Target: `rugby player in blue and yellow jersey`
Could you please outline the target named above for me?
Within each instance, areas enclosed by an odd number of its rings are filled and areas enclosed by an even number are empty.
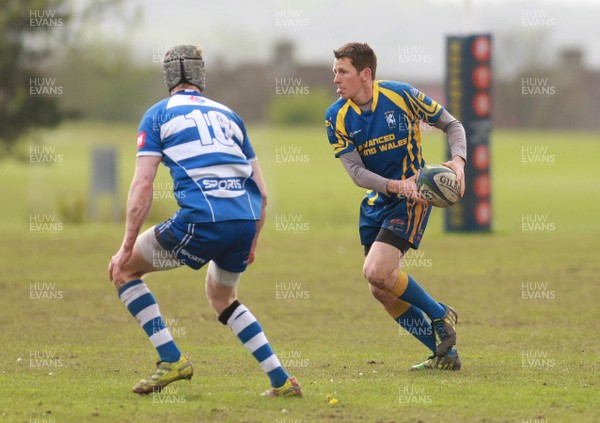
[[[368,191],[360,206],[359,234],[366,255],[363,271],[373,295],[399,324],[431,350],[432,355],[422,363],[412,366],[410,370],[442,369],[447,370],[460,370],[461,362],[456,348],[456,333],[457,313],[452,307],[437,302],[410,276],[401,270],[403,257],[410,248],[417,249],[424,233],[431,209],[425,200],[418,195],[415,179],[419,169],[425,165],[421,147],[421,121],[447,132],[452,159],[444,164],[456,173],[462,187],[461,196],[464,192],[464,166],[466,159],[466,138],[463,126],[438,103],[406,83],[375,80],[377,61],[375,53],[366,43],[348,43],[334,51],[334,81],[340,98],[327,110],[325,124],[329,141],[354,183]]]
[[[134,393],[143,394],[159,391],[171,382],[182,379],[191,379],[193,372],[192,362],[180,351],[162,317],[157,302],[142,277],[149,272],[171,269],[185,264],[195,270],[207,265],[206,295],[220,322],[228,326],[257,361],[270,379],[271,388],[262,394],[271,397],[302,396],[301,388],[282,366],[254,315],[237,300],[236,288],[242,274],[254,259],[258,236],[265,218],[266,190],[261,170],[241,118],[227,107],[203,96],[205,74],[201,48],[190,45],[178,45],[169,50],[164,59],[164,81],[171,95],[151,107],[142,118],[137,137],[138,149],[135,172],[128,196],[125,236],[120,248],[109,263],[109,279],[114,282],[121,300],[143,329],[156,349],[159,359],[156,371],[133,387]],[[153,197],[153,181],[160,162],[169,168],[174,186],[174,194],[180,208],[171,218],[139,234],[150,209]],[[180,299],[185,300],[190,296],[179,292]]]

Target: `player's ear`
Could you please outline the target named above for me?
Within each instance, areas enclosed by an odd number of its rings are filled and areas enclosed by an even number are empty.
[[[370,68],[366,68],[361,71],[362,74],[361,77],[362,82],[363,81],[367,81],[371,79],[372,79],[372,71]]]

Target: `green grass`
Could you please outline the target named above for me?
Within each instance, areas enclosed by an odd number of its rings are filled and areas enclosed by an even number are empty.
[[[404,335],[370,295],[361,274],[362,257],[355,226],[362,191],[351,184],[326,142],[323,128],[249,128],[269,186],[269,216],[256,261],[242,278],[239,297],[259,319],[275,349],[302,384],[306,397],[301,400],[265,400],[257,396],[269,382],[230,331],[217,322],[203,295],[204,271],[178,270],[150,275],[147,280],[171,326],[177,342],[196,364],[192,383],[179,382],[160,396],[137,397],[129,389],[152,369],[156,355],[139,327],[119,301],[106,273],[107,263],[122,238],[122,222],[73,223],[60,214],[60,197],[75,198],[85,206],[89,181],[89,152],[94,144],[113,145],[119,149],[120,198],[124,201],[133,166],[135,126],[82,123],[66,125],[43,135],[43,141],[64,156],[61,164],[42,166],[11,161],[0,162],[2,209],[0,256],[3,264],[0,279],[3,299],[0,383],[0,421],[69,422],[73,421],[272,422],[408,422],[419,421],[512,422],[600,421],[598,390],[599,356],[597,291],[599,222],[595,215],[600,202],[599,173],[593,161],[600,153],[598,134],[499,132],[493,134],[494,234],[443,234],[441,211],[435,211],[419,254],[408,271],[438,299],[452,304],[459,312],[459,346],[464,367],[461,372],[420,374],[406,373],[405,368],[426,358],[428,352],[410,336]],[[556,159],[554,164],[523,164],[520,148],[530,145],[546,146]],[[36,213],[53,214],[63,223],[62,231],[31,232],[28,225],[29,216]],[[520,221],[527,214],[545,214],[555,227],[551,231],[523,232]],[[443,137],[428,132],[423,145],[429,162],[442,161]],[[166,217],[174,207],[171,200],[156,199],[153,220]],[[283,230],[275,220],[293,218],[302,223],[298,232]],[[277,155],[283,147],[296,148],[297,162],[283,162]],[[298,295],[300,299],[281,299],[281,291]],[[169,174],[162,168],[158,180],[167,183]],[[522,299],[529,294],[551,297],[546,299]],[[327,394],[339,400],[336,405],[326,403]],[[31,299],[32,295],[53,296],[57,298]]]

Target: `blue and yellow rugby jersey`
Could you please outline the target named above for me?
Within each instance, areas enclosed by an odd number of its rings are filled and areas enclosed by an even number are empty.
[[[256,158],[241,118],[227,107],[204,97],[195,91],[181,91],[155,104],[144,115],[139,126],[137,139],[138,149],[137,156],[150,155],[162,157],[162,162],[169,168],[174,184],[174,194],[181,209],[179,215],[182,221],[190,223],[211,222],[230,220],[260,220],[262,199],[259,189],[252,177],[251,161]]]
[[[420,120],[432,125],[438,120],[444,110],[442,106],[409,84],[391,81],[374,81],[373,99],[370,111],[364,112],[351,100],[339,99],[327,110],[325,122],[329,141],[334,148],[335,158],[354,150],[358,151],[366,168],[375,173],[389,179],[405,179],[415,174],[417,170],[424,166],[425,162],[422,156],[420,126]],[[386,203],[391,197],[367,191],[367,197],[371,198],[371,202]]]

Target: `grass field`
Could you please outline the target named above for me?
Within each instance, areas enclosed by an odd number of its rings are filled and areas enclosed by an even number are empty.
[[[588,134],[499,131],[493,135],[494,232],[488,235],[443,234],[441,211],[435,211],[419,253],[411,252],[409,272],[436,297],[459,310],[459,348],[463,362],[462,372],[417,374],[406,372],[407,367],[426,358],[428,351],[398,327],[371,297],[361,274],[362,256],[355,229],[361,190],[352,185],[326,143],[323,128],[250,128],[250,134],[263,166],[270,193],[269,216],[255,264],[250,267],[240,286],[240,299],[254,311],[283,362],[303,385],[303,400],[265,400],[258,397],[269,381],[227,328],[219,324],[203,297],[204,272],[185,269],[150,275],[147,280],[178,343],[196,364],[193,381],[173,384],[161,394],[138,397],[129,389],[152,370],[156,357],[150,343],[118,299],[105,270],[122,237],[122,222],[111,223],[104,202],[100,222],[75,223],[88,205],[89,154],[93,145],[114,145],[119,151],[120,197],[124,201],[133,166],[135,126],[77,122],[42,135],[54,165],[0,161],[2,212],[1,234],[2,344],[0,351],[0,421],[21,422],[340,422],[592,422],[600,420],[598,310],[599,240],[600,172],[595,160],[600,154],[600,135]],[[151,216],[155,222],[175,209],[169,194],[169,174],[162,168],[156,185],[157,196]],[[443,139],[436,133],[425,134],[424,150],[429,162],[442,161]],[[537,145],[539,154],[555,157],[551,164],[528,163],[522,153]],[[533,216],[547,225],[524,231],[523,222]],[[54,227],[32,231],[32,218]]]

